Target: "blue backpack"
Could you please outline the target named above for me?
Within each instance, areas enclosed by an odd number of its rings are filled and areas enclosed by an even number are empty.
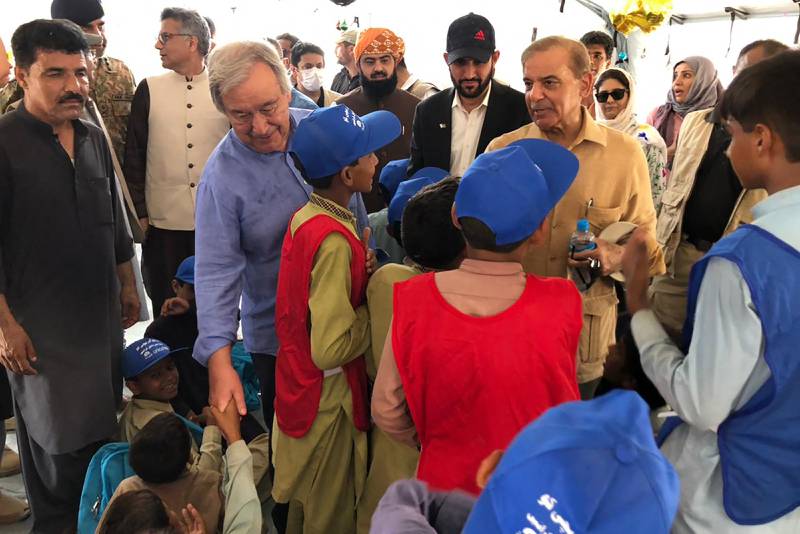
[[[259,398],[260,386],[253,364],[251,355],[247,353],[242,342],[236,342],[232,348],[232,364],[240,378],[243,387],[246,405],[249,412],[261,410],[262,406]]]
[[[135,475],[129,463],[129,452],[130,444],[126,442],[116,442],[104,445],[95,454],[89,464],[85,478],[81,496],[78,521],[78,534],[94,534],[101,518],[110,500],[120,483],[125,479]],[[198,425],[179,415],[175,414],[186,426],[198,446],[202,443],[203,428]]]
[[[129,464],[129,443],[109,443],[100,448],[92,458],[87,471],[81,496],[78,521],[78,534],[93,534],[95,531],[111,497],[120,483],[125,479],[135,474]]]

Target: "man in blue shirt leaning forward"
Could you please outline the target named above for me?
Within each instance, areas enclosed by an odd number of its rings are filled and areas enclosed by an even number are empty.
[[[281,246],[291,215],[309,200],[311,187],[303,181],[286,150],[296,125],[308,115],[309,111],[290,108],[290,87],[281,61],[270,45],[252,42],[236,42],[217,49],[208,64],[210,89],[214,103],[228,118],[232,127],[209,158],[197,193],[195,286],[199,335],[194,350],[194,357],[209,368],[210,403],[223,411],[232,398],[243,416],[246,412],[241,383],[231,364],[231,346],[236,341],[240,298],[245,348],[251,353],[260,382],[265,420],[271,426],[274,410],[276,336],[274,314]],[[363,200],[356,194],[350,208],[357,216],[360,230],[368,226]]]

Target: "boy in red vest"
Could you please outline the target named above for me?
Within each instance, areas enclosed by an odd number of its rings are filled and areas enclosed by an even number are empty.
[[[314,189],[309,202],[294,214],[284,240],[281,256],[276,307],[276,328],[280,346],[276,362],[275,439],[273,499],[278,503],[291,503],[287,532],[355,532],[355,509],[366,476],[368,412],[366,367],[363,355],[369,346],[369,318],[364,299],[367,280],[365,244],[358,237],[355,217],[347,208],[353,194],[370,192],[377,159],[373,152],[393,141],[402,132],[399,120],[391,112],[379,111],[360,117],[344,105],[316,110],[299,124],[291,140],[290,151],[297,169]]]
[[[464,174],[453,205],[453,222],[462,230],[466,243],[466,260],[454,271],[424,274],[395,285],[394,308],[391,333],[386,342],[373,393],[372,412],[376,424],[390,436],[412,445],[422,445],[417,477],[438,489],[461,489],[478,494],[475,478],[480,462],[493,450],[505,448],[519,430],[552,406],[579,398],[576,377],[576,354],[582,322],[582,300],[572,281],[524,274],[521,262],[529,247],[548,239],[548,215],[577,175],[578,161],[570,152],[546,140],[521,140],[502,150],[480,155]]]

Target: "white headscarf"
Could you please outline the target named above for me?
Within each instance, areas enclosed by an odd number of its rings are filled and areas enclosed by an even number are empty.
[[[635,112],[635,105],[636,101],[635,96],[635,84],[629,73],[624,70],[616,68],[611,68],[604,72],[613,71],[617,71],[622,73],[628,81],[629,93],[629,98],[626,107],[613,119],[608,119],[604,116],[602,106],[595,98],[596,105],[595,106],[597,118],[599,123],[611,128],[618,130],[636,137],[639,124]]]

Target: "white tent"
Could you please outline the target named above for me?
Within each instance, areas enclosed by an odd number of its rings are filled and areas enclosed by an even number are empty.
[[[406,40],[408,67],[421,78],[433,81],[442,87],[449,86],[448,72],[442,60],[447,27],[453,19],[470,11],[485,15],[495,26],[501,58],[497,68],[497,76],[517,88],[522,88],[519,55],[529,42],[535,27],[539,37],[557,34],[578,38],[587,31],[605,28],[604,21],[577,0],[564,0],[561,13],[562,0],[408,0],[391,2],[387,0],[357,0],[345,8],[325,0],[104,0],[109,41],[108,54],[124,60],[132,69],[137,79],[161,72],[158,54],[153,48],[158,30],[160,9],[173,4],[194,9],[216,20],[218,44],[241,39],[259,40],[286,31],[324,47],[329,62],[326,76],[330,79],[339,68],[334,64],[333,43],[338,33],[337,22],[344,21],[352,27],[356,16],[361,27],[388,26]],[[793,42],[799,6],[791,0],[777,1],[746,0],[733,6],[750,15],[743,19],[737,18],[729,39],[730,19],[724,8],[733,0],[674,0],[674,15],[684,23],[665,24],[652,34],[633,34],[630,53],[640,85],[640,112],[644,112],[663,101],[669,85],[672,63],[689,55],[704,55],[715,61],[724,84],[730,80],[732,66],[741,47],[752,40],[770,37],[789,43]],[[19,2],[0,19],[0,34],[7,43],[16,26],[34,18],[49,17],[50,0]],[[595,0],[595,4],[610,11],[621,0]],[[670,55],[664,55],[669,41]]]

